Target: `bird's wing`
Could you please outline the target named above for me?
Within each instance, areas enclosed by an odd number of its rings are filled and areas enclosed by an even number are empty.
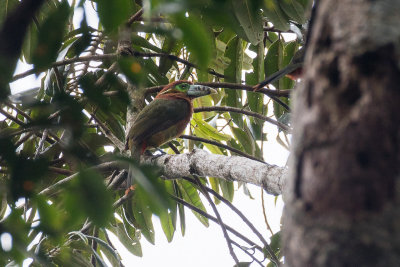
[[[167,129],[173,125],[176,124],[185,118],[185,117],[190,115],[190,104],[188,101],[181,99],[155,99],[140,112],[137,117],[134,123],[127,136],[127,140],[132,139],[132,142],[138,144],[152,136],[157,133]]]

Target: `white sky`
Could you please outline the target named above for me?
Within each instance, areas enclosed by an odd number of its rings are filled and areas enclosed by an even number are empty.
[[[141,241],[143,254],[142,258],[131,255],[110,233],[110,238],[117,248],[123,260],[124,266],[140,266],[144,267],[163,266],[185,267],[216,266],[233,266],[234,262],[230,254],[221,229],[218,225],[210,221],[210,227],[206,228],[200,223],[190,210],[186,209],[186,234],[182,238],[180,229],[177,229],[172,242],[168,243],[161,228],[158,218],[154,217],[153,221],[156,235],[156,246],[151,245],[143,237]],[[269,237],[262,212],[261,197],[261,188],[249,185],[253,200],[243,194],[242,188],[236,190],[233,204],[243,212],[246,216],[265,237]],[[269,140],[264,143],[264,158],[266,162],[280,166],[285,166],[289,152],[276,142],[275,138],[277,134],[276,126],[265,123],[265,130],[268,134]],[[242,223],[241,219],[230,211],[225,205],[221,204],[217,206],[221,214],[223,221],[257,243],[261,244],[248,227]],[[274,233],[280,230],[280,222],[283,205],[281,197],[279,197],[276,205],[274,204],[275,198],[264,193],[267,216]],[[40,84],[40,77],[36,79],[34,74],[11,84],[12,94],[41,85]],[[98,23],[97,16],[90,5],[85,4],[90,25],[96,28]],[[26,64],[19,63],[15,74],[21,73],[33,67]],[[236,248],[234,248],[240,261],[251,261],[249,257]],[[79,25],[82,13],[76,12],[74,23]],[[202,200],[210,214],[214,215],[206,200]],[[31,261],[27,260],[23,266],[28,266]],[[250,266],[260,266],[254,263]],[[244,245],[246,243],[238,242]]]

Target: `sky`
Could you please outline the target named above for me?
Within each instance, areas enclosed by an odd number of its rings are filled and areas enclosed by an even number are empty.
[[[190,211],[186,208],[186,235],[182,237],[180,229],[177,230],[171,243],[167,242],[157,217],[153,218],[156,236],[156,246],[151,245],[144,237],[141,241],[143,253],[143,257],[138,257],[131,254],[121,245],[115,236],[110,232],[110,237],[122,257],[122,261],[125,266],[140,266],[144,267],[161,266],[187,267],[214,266],[233,266],[234,262],[230,254],[221,229],[217,224],[211,222],[208,228],[204,227]],[[243,212],[246,216],[264,236],[268,240],[269,235],[262,212],[261,195],[261,189],[256,186],[248,185],[254,200],[243,194],[242,188],[238,188],[235,182],[235,194],[233,205]],[[264,158],[267,163],[285,166],[289,153],[287,150],[277,143],[276,139],[277,131],[276,127],[265,122],[265,130],[268,134],[268,140],[264,144]],[[280,230],[280,222],[283,206],[282,198],[278,197],[275,204],[275,197],[264,193],[264,200],[268,221],[274,233]],[[217,207],[222,217],[223,221],[254,241],[258,240],[247,226],[223,204],[219,204]],[[11,84],[12,93],[23,91],[40,85],[41,76],[37,78],[32,75]],[[86,9],[89,25],[97,27],[97,17],[91,6],[87,4]],[[15,74],[23,72],[33,67],[19,62]],[[239,250],[235,249],[240,260],[250,262],[250,258]],[[209,213],[214,215],[211,208],[205,199],[202,199]],[[79,24],[81,19],[77,12],[73,22]],[[26,260],[23,266],[29,266],[30,260]],[[251,266],[260,266],[253,263]]]

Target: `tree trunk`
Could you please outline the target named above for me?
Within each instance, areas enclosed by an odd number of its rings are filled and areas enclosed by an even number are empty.
[[[292,154],[289,178],[285,195],[286,206],[284,214],[284,252],[286,266],[400,266],[400,184],[399,180],[400,158],[400,72],[399,68],[400,28],[400,1],[394,0],[379,1],[355,0],[332,1],[320,0],[318,5],[306,57],[306,76],[296,93],[293,122],[294,126]]]

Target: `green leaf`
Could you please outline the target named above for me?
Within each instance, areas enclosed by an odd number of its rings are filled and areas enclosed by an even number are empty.
[[[163,43],[162,48],[162,52],[168,54],[172,54],[179,55],[182,48],[183,48],[183,44],[181,41],[177,41],[174,39],[167,37],[166,37]],[[162,57],[160,58],[159,67],[159,72],[164,75],[165,75],[175,62],[167,57]]]
[[[280,231],[271,236],[271,238],[270,247],[274,253],[278,256],[280,253],[282,245],[281,242],[281,233]],[[267,254],[269,257],[268,253]]]
[[[222,194],[223,192],[223,197],[229,201],[230,202],[234,201],[233,200],[234,194],[234,184],[232,181],[228,181],[223,179],[218,179],[219,184],[221,188]]]
[[[97,7],[98,13],[100,20],[106,31],[110,32],[116,30],[119,25],[126,21],[129,17],[131,9],[131,4],[129,0],[115,0],[111,1],[107,0],[97,0]]]
[[[143,195],[146,196],[142,193],[138,194],[138,190],[136,188],[132,201],[133,213],[139,228],[140,229],[142,233],[149,242],[154,245],[155,243],[155,234],[153,225],[152,220],[152,212],[149,205],[144,200],[142,197]]]
[[[72,185],[71,190],[73,192],[76,199],[75,209],[83,209],[89,218],[95,224],[100,227],[106,226],[113,214],[112,201],[111,193],[107,190],[105,185],[103,182],[104,178],[98,173],[93,170],[89,169],[85,169],[80,171],[77,178]]]
[[[181,13],[173,16],[174,21],[176,25],[182,32],[182,38],[189,51],[194,55],[197,61],[200,68],[206,69],[213,53],[213,39],[211,39],[210,33],[206,29],[204,23],[198,18],[193,15],[188,16],[190,17],[186,17]]]
[[[303,6],[299,1],[295,0],[281,0],[279,3],[282,10],[292,19],[297,23],[300,24],[304,24],[306,21],[305,14],[305,10]]]
[[[38,209],[38,213],[40,218],[40,223],[38,227],[40,230],[49,235],[55,237],[60,234],[62,234],[64,219],[61,213],[59,208],[55,207],[53,204],[49,204],[45,198],[41,195],[35,196],[35,201],[37,205]]]
[[[53,61],[57,58],[57,54],[61,46],[63,37],[70,12],[70,7],[67,1],[62,1],[56,9],[51,12],[40,27],[38,36],[38,40],[32,57],[32,61],[37,71],[40,71],[50,66]]]
[[[185,220],[185,210],[183,205],[179,203],[177,203],[178,207],[178,211],[179,215],[181,232],[182,236],[184,236],[186,227]],[[183,197],[177,181],[174,180],[173,183],[174,195],[181,199],[183,199]]]
[[[160,48],[150,43],[149,41],[142,37],[136,34],[132,34],[131,40],[134,47],[137,47],[146,48],[159,53],[164,52]],[[160,58],[160,62],[161,60],[163,58]]]
[[[219,193],[219,180],[218,178],[210,177],[209,176],[209,180],[211,187],[215,192]],[[214,197],[214,200],[215,204],[219,204],[221,202],[218,198]]]
[[[236,37],[228,42],[227,48],[225,52],[225,56],[230,59],[230,63],[224,72],[226,82],[241,83],[242,68],[243,60],[243,42],[240,38]],[[226,95],[226,105],[234,107],[242,107],[242,90],[225,89]],[[243,125],[243,117],[239,114],[231,112],[230,115],[235,123],[240,127],[244,126]]]
[[[269,47],[265,58],[264,65],[265,72],[265,76],[268,77],[282,68],[282,60],[283,50],[284,48],[283,43],[281,40],[277,40]],[[278,89],[282,89],[280,88],[279,87],[279,81],[277,81],[272,84]]]
[[[261,41],[263,40],[263,24],[261,15],[259,9],[254,5],[255,1],[251,0],[233,0],[232,2],[234,11],[236,16],[240,23],[240,25],[243,29],[248,39],[253,45],[257,45]]]
[[[220,133],[217,129],[213,127],[205,121],[194,118],[193,119],[197,125],[205,135],[209,136],[208,137],[218,141],[227,141],[231,139],[232,137],[226,134]]]
[[[178,180],[178,184],[184,200],[196,207],[206,212],[206,210],[200,198],[197,190],[190,182],[183,180],[179,181]],[[207,227],[209,226],[209,223],[207,218],[193,211],[194,215],[198,218],[201,223]]]
[[[100,242],[100,245],[105,247],[102,250],[102,251],[110,262],[112,266],[118,266],[121,260],[121,258],[117,250],[115,250],[107,243],[103,244],[107,239],[105,235],[105,231],[107,231],[103,228],[101,228],[99,232],[99,239],[103,242]],[[119,239],[121,243],[122,243],[120,238],[117,236]]]
[[[18,5],[19,1],[17,0],[2,0],[4,1],[0,1],[0,29],[5,19],[10,12],[14,10],[14,8]]]
[[[166,237],[167,237],[168,242],[171,242],[173,238],[175,231],[175,226],[173,222],[172,214],[170,213],[162,213],[160,216],[160,220],[162,228]]]
[[[118,238],[119,241],[123,244],[126,249],[134,255],[141,257],[142,257],[142,250],[140,242],[137,236],[129,236],[126,231],[123,223],[118,222],[116,225],[111,225],[113,226],[109,227],[110,231],[114,233]]]
[[[143,69],[143,67],[139,62],[138,60],[131,58],[121,58],[118,62],[119,66],[121,70],[134,85],[140,85],[144,81],[146,74]]]
[[[284,13],[279,5],[277,0],[264,0],[264,14],[267,18],[274,26],[277,29],[283,31],[288,31],[289,29],[289,20],[285,13]]]

